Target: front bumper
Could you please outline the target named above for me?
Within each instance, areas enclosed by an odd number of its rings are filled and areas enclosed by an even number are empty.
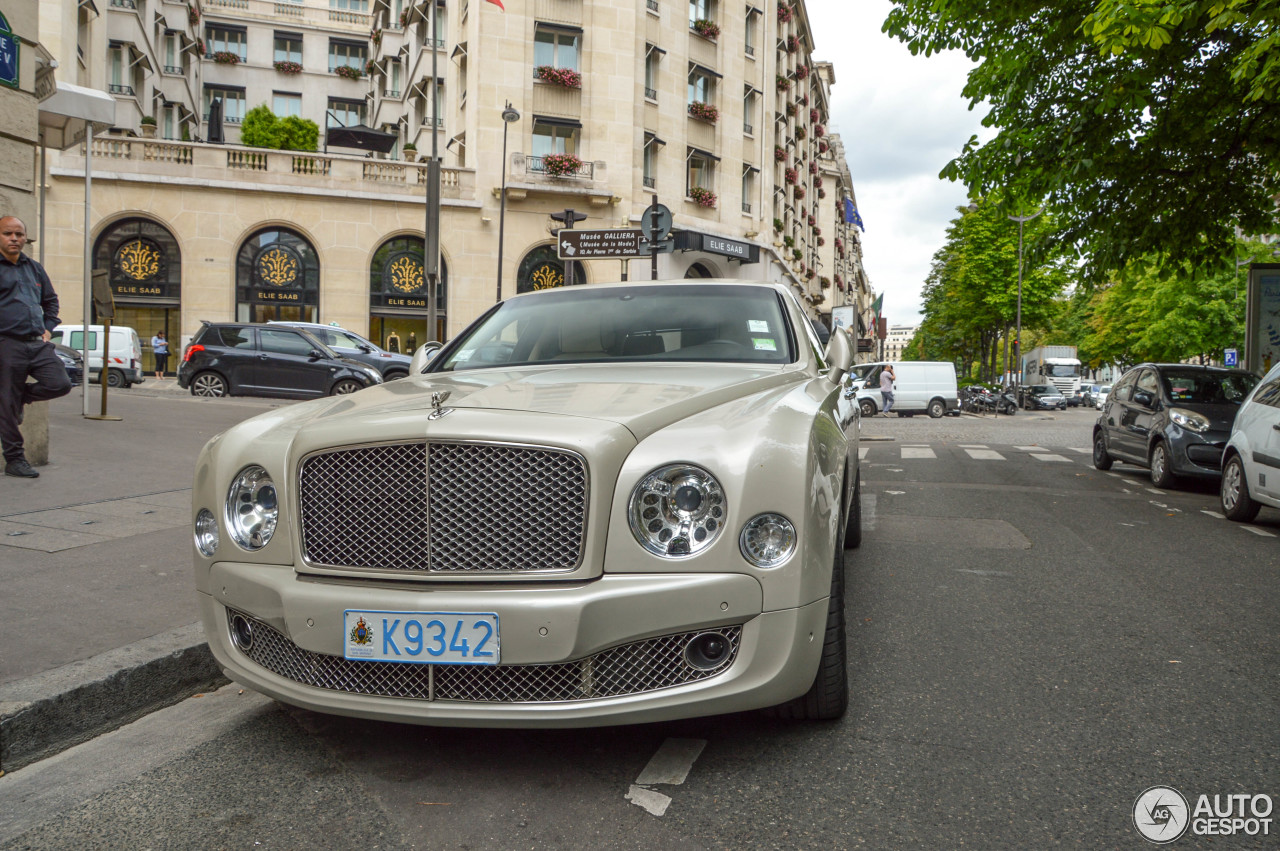
[[[1181,428],[1172,429],[1166,436],[1170,449],[1172,471],[1178,475],[1197,478],[1216,479],[1221,475],[1223,453],[1228,442],[1229,434],[1223,431],[1211,431],[1201,435]]]
[[[221,562],[212,566],[208,586],[214,594],[200,593],[201,617],[211,649],[228,676],[280,701],[318,711],[386,721],[463,726],[568,727],[637,723],[734,712],[776,705],[806,692],[816,674],[828,604],[824,598],[798,608],[764,612],[762,590],[755,578],[737,574],[609,575],[589,582],[416,587],[396,582],[340,582],[297,575],[292,568]],[[343,615],[345,610],[496,612],[501,629],[501,663],[496,666],[461,666],[376,662],[343,659]],[[702,631],[719,631],[731,637],[735,652],[724,665],[710,672],[691,669],[683,653],[685,641]],[[247,649],[233,641],[230,616],[245,615],[258,638]]]

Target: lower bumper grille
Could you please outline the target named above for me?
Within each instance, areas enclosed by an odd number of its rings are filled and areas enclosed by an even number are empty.
[[[451,701],[485,703],[539,703],[577,701],[637,694],[688,684],[721,674],[731,666],[740,647],[741,625],[657,637],[615,647],[581,660],[557,664],[497,666],[436,665],[355,660],[304,650],[266,623],[228,609],[228,629],[234,616],[245,618],[252,627],[252,642],[247,649],[235,643],[237,649],[258,665],[282,677],[304,685],[339,692],[430,701]],[[685,646],[694,636],[706,631],[722,634],[730,645],[721,665],[709,670],[692,667],[684,657]]]
[[[1199,465],[1215,469],[1220,469],[1225,444],[1195,444],[1187,447],[1187,455],[1190,461]]]

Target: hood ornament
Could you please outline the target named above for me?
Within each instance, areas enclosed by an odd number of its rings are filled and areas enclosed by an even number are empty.
[[[434,409],[432,413],[428,415],[428,420],[436,420],[452,412],[455,409],[442,407],[444,402],[450,397],[452,391],[433,391],[431,394],[431,403]]]

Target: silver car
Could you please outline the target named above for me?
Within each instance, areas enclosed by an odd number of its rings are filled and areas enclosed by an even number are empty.
[[[544,727],[624,724],[769,708],[776,717],[838,718],[847,704],[843,553],[861,541],[857,408],[839,405],[839,384],[852,363],[852,342],[841,329],[824,349],[788,287],[764,283],[671,281],[568,287],[516,296],[492,308],[442,350],[417,352],[410,377],[341,398],[302,403],[248,420],[210,441],[197,460],[193,493],[194,569],[201,616],[210,647],[228,676],[278,700],[323,712],[421,724]]]

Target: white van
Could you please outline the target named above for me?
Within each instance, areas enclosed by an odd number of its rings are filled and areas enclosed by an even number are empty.
[[[904,417],[920,413],[936,418],[948,413],[959,414],[960,404],[954,363],[946,362],[930,362],[910,361],[891,363],[895,375],[893,411]],[[855,365],[851,370],[847,394],[857,399],[863,417],[873,416],[882,410],[884,403],[880,388],[880,374],[888,362]]]
[[[142,352],[139,336],[132,327],[112,325],[110,333],[108,387],[125,387],[146,381],[142,370]],[[104,325],[90,325],[89,330],[89,373],[91,382],[98,380],[102,369]],[[51,340],[79,351],[84,351],[84,326],[77,324],[61,324],[51,332]]]

